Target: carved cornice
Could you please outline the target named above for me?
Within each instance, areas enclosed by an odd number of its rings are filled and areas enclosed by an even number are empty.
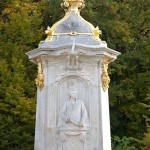
[[[104,56],[107,60],[104,61],[111,60],[108,62],[115,60],[118,55],[120,55],[120,53],[109,48],[106,47],[108,46],[104,44],[99,46],[92,46],[81,44],[76,43],[75,48],[75,53],[79,56],[91,56],[100,57],[104,58]],[[54,56],[61,56],[65,55],[66,56],[72,47],[72,43],[73,42],[62,45],[47,45],[49,46],[48,48],[42,47],[35,49],[26,53],[33,62],[36,62],[36,59],[41,55],[48,55],[53,57]]]

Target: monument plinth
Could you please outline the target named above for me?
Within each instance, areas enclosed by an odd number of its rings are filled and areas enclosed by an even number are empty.
[[[110,80],[107,72],[108,64],[116,59],[119,53],[107,47],[107,43],[99,38],[101,32],[98,27],[95,28],[92,24],[83,19],[80,15],[80,11],[85,5],[83,0],[65,0],[61,5],[66,13],[64,17],[50,28],[49,26],[45,32],[47,35],[47,39],[39,44],[38,48],[27,53],[29,59],[38,64],[38,74],[36,79],[37,89],[36,127],[35,132],[35,150],[111,150],[110,122],[109,117],[108,87]]]

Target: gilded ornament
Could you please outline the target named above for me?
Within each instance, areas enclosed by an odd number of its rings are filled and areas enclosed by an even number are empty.
[[[102,83],[102,87],[104,91],[104,92],[109,88],[110,78],[109,78],[107,70],[108,70],[108,63],[104,62],[102,64],[102,73],[101,77]]]
[[[61,3],[61,7],[63,8],[65,12],[68,12],[69,5],[70,6],[68,2],[64,1],[64,3]]]
[[[46,32],[45,30],[45,34],[47,34],[47,39],[45,40],[49,41],[52,40],[54,32],[53,29],[48,26]]]
[[[95,28],[91,23],[90,23],[80,16],[80,10],[85,7],[85,5],[84,0],[64,0],[64,1],[61,5],[63,9],[64,9],[66,13],[63,19],[62,19],[53,25],[51,28],[49,26],[45,32],[45,34],[47,34],[46,42],[47,41],[51,41],[53,38],[53,36],[70,35],[72,36],[81,35],[86,35],[93,36],[93,37],[96,41],[100,41],[100,37],[99,37],[101,33],[101,29],[100,31],[98,27]],[[75,15],[81,20],[87,24],[90,28],[91,29],[91,33],[79,33],[75,32],[63,33],[55,33],[57,27],[69,17],[72,11],[74,11]]]
[[[100,34],[102,34],[101,30],[99,30],[99,27],[96,27],[93,31],[93,35],[95,40],[98,41],[101,39],[99,38]]]
[[[65,11],[66,12],[70,11],[69,10],[78,12],[85,7],[84,0],[64,0],[64,1],[61,5],[61,6]]]
[[[38,88],[39,86],[40,90],[40,91],[43,89],[44,85],[44,78],[42,65],[42,61],[41,60],[37,60],[38,64],[38,74],[36,80],[35,78],[35,82]]]
[[[68,33],[55,33],[54,36],[58,36],[67,35],[75,36],[80,35],[86,35],[93,36],[93,34],[91,33],[82,33],[74,32],[70,32]]]

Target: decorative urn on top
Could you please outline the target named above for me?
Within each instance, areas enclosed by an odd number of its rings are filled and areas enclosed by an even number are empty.
[[[48,27],[45,33],[47,37],[45,41],[41,41],[38,48],[26,53],[31,61],[38,64],[38,74],[36,79],[37,91],[36,125],[35,132],[35,150],[111,150],[110,120],[109,117],[109,107],[108,90],[110,79],[107,72],[108,66],[109,63],[115,60],[120,53],[108,48],[106,42],[101,40],[100,37],[101,32],[98,27],[95,27],[80,16],[80,11],[85,7],[84,0],[64,0],[61,6],[65,11],[65,16],[59,21],[55,23],[52,27]]]

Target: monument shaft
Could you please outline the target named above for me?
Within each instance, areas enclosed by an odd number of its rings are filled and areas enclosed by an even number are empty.
[[[38,88],[37,93],[36,124],[35,135],[35,150],[111,150],[110,120],[109,117],[109,109],[108,88],[110,80],[107,71],[108,65],[111,61],[115,60],[119,53],[107,47],[107,43],[101,40],[99,36],[101,32],[98,27],[95,27],[80,16],[80,10],[85,6],[83,0],[65,0],[62,6],[66,13],[65,17],[52,26],[47,28],[45,32],[47,35],[47,39],[39,44],[38,48],[27,53],[29,59],[38,64],[38,74],[36,82]]]

